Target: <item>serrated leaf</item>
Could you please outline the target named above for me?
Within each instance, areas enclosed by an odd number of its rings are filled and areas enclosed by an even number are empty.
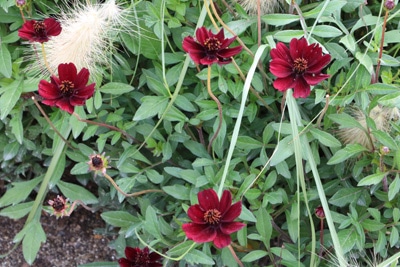
[[[136,217],[129,213],[125,211],[106,211],[108,212],[103,212],[101,215],[102,219],[107,223],[116,227],[127,228],[129,228],[132,224],[140,222],[140,220]]]
[[[15,80],[10,84],[2,88],[4,91],[0,98],[0,120],[4,120],[14,107],[21,95],[23,87],[23,83],[22,80]]]
[[[356,156],[365,151],[367,151],[367,149],[361,145],[359,144],[348,144],[346,147],[338,151],[331,157],[327,163],[329,165],[334,165],[344,161],[352,157]]]
[[[93,204],[98,203],[96,196],[95,196],[89,191],[83,187],[75,184],[68,183],[63,181],[58,181],[57,185],[60,190],[64,195],[66,197],[72,201],[79,200],[83,202],[85,204]]]
[[[120,95],[134,90],[134,86],[133,88],[131,85],[124,83],[114,82],[110,82],[100,87],[99,90],[100,92],[115,95]]]
[[[389,173],[386,172],[384,173],[377,173],[370,175],[367,176],[362,179],[358,182],[357,186],[364,186],[375,185],[381,182],[384,177]]]
[[[39,221],[33,221],[29,223],[25,236],[23,240],[22,245],[23,254],[24,258],[28,264],[32,265],[32,264],[36,258],[38,252],[42,243],[46,241],[46,235]]]
[[[329,147],[340,147],[341,145],[340,141],[335,138],[335,137],[328,133],[315,128],[311,128],[310,131],[314,138],[315,138],[322,144]]]

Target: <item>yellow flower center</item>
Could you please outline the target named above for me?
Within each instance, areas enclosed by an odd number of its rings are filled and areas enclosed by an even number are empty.
[[[218,224],[220,222],[221,214],[217,209],[210,209],[212,210],[207,210],[204,214],[204,221],[209,224]]]
[[[217,51],[219,50],[221,46],[221,42],[216,37],[212,37],[205,40],[204,45],[207,49],[207,50],[212,51]]]
[[[306,70],[308,66],[308,61],[306,59],[302,58],[298,58],[294,60],[294,65],[293,63],[294,69],[294,71],[298,74],[303,74]]]

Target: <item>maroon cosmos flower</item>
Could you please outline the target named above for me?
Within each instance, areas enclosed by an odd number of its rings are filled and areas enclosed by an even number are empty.
[[[29,20],[24,23],[21,29],[18,30],[18,35],[23,39],[28,40],[31,42],[38,42],[43,43],[49,41],[50,36],[58,36],[61,32],[62,28],[59,22],[53,18],[47,18],[43,21]]]
[[[56,106],[70,113],[74,113],[74,107],[83,105],[87,99],[91,98],[94,92],[95,83],[87,85],[89,78],[89,72],[86,68],[82,68],[78,74],[74,63],[66,63],[58,65],[58,73],[59,77],[51,76],[51,82],[44,80],[40,80],[38,93],[43,97],[42,103],[51,106]]]
[[[241,212],[241,207],[242,203],[239,201],[232,205],[232,197],[230,191],[226,190],[223,193],[221,200],[219,200],[216,192],[212,189],[208,189],[198,193],[198,198],[199,204],[196,204],[189,207],[188,211],[188,215],[193,222],[183,224],[182,227],[188,238],[198,243],[210,242],[212,241],[217,248],[222,248],[230,245],[231,241],[230,235],[244,227],[245,223],[235,222],[232,221],[239,216]]]
[[[120,258],[118,261],[120,267],[159,267],[163,266],[161,262],[160,264],[161,257],[160,255],[154,252],[149,253],[149,249],[150,248],[146,247],[142,250],[138,247],[134,248],[130,247],[126,247],[125,250],[125,254],[126,258]]]
[[[289,49],[284,43],[279,42],[275,48],[271,50],[270,72],[278,78],[274,81],[273,86],[280,91],[285,91],[292,87],[294,91],[293,96],[296,98],[306,98],[310,93],[310,85],[315,85],[325,79],[329,78],[331,76],[320,72],[329,63],[331,58],[329,54],[325,55],[322,54],[322,48],[317,44],[308,45],[306,38],[297,39],[295,38],[290,41]]]
[[[225,38],[223,28],[217,34],[213,34],[211,30],[207,30],[204,26],[196,30],[196,40],[191,36],[185,37],[183,41],[183,48],[189,55],[193,61],[197,64],[206,65],[210,65],[214,63],[217,63],[221,65],[230,63],[233,60],[230,58],[241,52],[243,46],[238,46],[231,48],[227,48],[237,37]]]

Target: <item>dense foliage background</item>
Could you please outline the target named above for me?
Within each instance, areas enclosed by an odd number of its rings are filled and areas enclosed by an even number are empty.
[[[51,78],[43,66],[41,47],[19,39],[18,32],[23,23],[22,12],[27,19],[60,18],[63,13],[78,20],[80,13],[105,1],[62,2],[54,0],[30,1],[18,7],[14,0],[0,2],[0,123],[1,183],[8,189],[0,199],[0,215],[16,219],[26,217],[26,224],[14,241],[22,244],[25,258],[31,264],[46,237],[38,218],[52,195],[63,195],[71,201],[79,200],[100,213],[109,230],[118,233],[118,237],[111,245],[123,258],[125,246],[148,247],[165,255],[164,266],[204,265],[237,266],[228,248],[216,249],[211,243],[197,244],[186,238],[181,225],[189,221],[186,211],[190,205],[197,203],[197,192],[209,188],[230,190],[236,201],[242,200],[242,212],[238,219],[247,226],[232,236],[232,247],[245,266],[343,266],[347,264],[380,266],[395,265],[399,257],[400,203],[400,167],[399,109],[400,105],[399,8],[385,9],[386,1],[342,0],[308,1],[265,1],[262,16],[257,17],[257,0],[230,1],[220,0],[209,1],[183,0],[124,1],[118,4],[123,12],[115,28],[103,27],[104,35],[100,35],[105,49],[90,51],[91,82],[96,82],[96,92],[84,107],[74,108],[81,119],[57,108],[41,105],[55,127],[68,142],[64,142],[44,117],[30,97],[37,92],[39,80]],[[275,78],[269,71],[270,51],[279,42],[289,43],[292,39],[302,37],[320,44],[324,52],[331,55],[331,62],[324,71],[331,77],[315,86],[309,97],[294,99],[275,90],[271,84]],[[224,29],[226,37],[239,36],[233,45],[243,45],[244,49],[229,65],[211,65],[211,88],[222,104],[223,116],[222,127],[209,152],[207,146],[218,126],[218,108],[207,92],[207,67],[195,65],[182,49],[183,37],[194,36],[196,27],[205,26],[217,33],[214,24]],[[104,153],[110,157],[107,172],[125,193],[154,189],[162,190],[128,198],[118,192],[104,176],[88,171],[89,155]],[[323,205],[326,218],[319,219],[313,211]],[[119,266],[115,262],[90,264],[84,266]],[[80,40],[78,31],[72,39]]]

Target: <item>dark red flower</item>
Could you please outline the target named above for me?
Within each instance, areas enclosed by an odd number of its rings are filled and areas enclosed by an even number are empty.
[[[233,60],[230,58],[241,52],[243,46],[238,46],[231,48],[227,48],[237,37],[227,38],[225,39],[223,28],[217,34],[213,34],[211,30],[207,30],[204,26],[196,30],[196,39],[190,36],[185,37],[183,41],[183,48],[189,55],[196,64],[206,65],[210,65],[214,63],[217,63],[221,65],[229,63]]]
[[[292,87],[294,91],[293,96],[296,98],[300,97],[303,98],[307,97],[310,93],[310,85],[315,85],[325,79],[329,78],[331,76],[320,72],[329,63],[331,58],[329,54],[325,55],[322,54],[322,48],[317,44],[308,45],[306,38],[297,39],[295,38],[290,41],[289,49],[284,43],[279,42],[275,48],[271,50],[270,72],[278,78],[274,81],[273,86],[280,91],[285,91]]]
[[[325,219],[325,214],[323,209],[322,206],[318,206],[315,210],[315,215],[320,219]]]
[[[49,200],[48,203],[50,205],[54,215],[58,218],[58,217],[69,216],[68,211],[68,209],[70,206],[68,202],[68,199],[65,199],[63,196],[57,195],[57,197],[52,200]]]
[[[77,106],[83,105],[87,99],[91,98],[94,92],[95,83],[87,85],[89,78],[89,72],[86,68],[82,68],[78,74],[74,63],[67,63],[58,65],[58,73],[59,77],[51,76],[51,82],[42,79],[39,84],[39,93],[43,98],[42,102],[47,105],[52,106],[56,106],[70,113],[74,113],[74,107]]]
[[[118,261],[120,267],[161,267],[163,263],[160,263],[161,257],[160,255],[154,252],[149,253],[149,251],[148,247],[145,247],[142,251],[139,247],[134,248],[130,247],[126,247],[125,250],[125,254],[126,258],[120,258]]]
[[[41,42],[39,43],[47,42],[51,36],[56,36],[60,34],[62,29],[60,23],[53,18],[47,18],[43,21],[29,20],[24,23],[21,29],[18,30],[18,35],[23,39],[28,40],[31,42]]]
[[[244,227],[245,223],[235,222],[232,221],[239,216],[241,212],[242,203],[239,201],[232,205],[232,197],[230,191],[226,190],[223,193],[221,200],[219,200],[216,192],[212,189],[208,189],[198,193],[198,199],[199,203],[189,207],[188,211],[188,215],[193,222],[183,224],[182,227],[185,232],[187,237],[198,243],[210,242],[212,241],[217,248],[222,248],[230,245],[231,241],[230,235]]]

